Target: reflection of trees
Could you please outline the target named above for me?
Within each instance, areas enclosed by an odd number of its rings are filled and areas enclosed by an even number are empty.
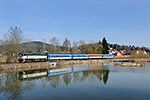
[[[74,82],[80,81],[81,82],[86,80],[87,79],[92,82],[99,80],[99,81],[103,80],[104,84],[106,84],[108,80],[109,70],[103,70],[105,71],[101,70],[95,70],[93,71],[89,71],[77,72],[73,73],[73,78]]]
[[[6,73],[1,76],[5,79],[1,80],[0,84],[1,92],[3,92],[4,96],[5,96],[9,99],[13,100],[16,99],[14,100],[19,100],[23,98],[22,93],[23,95],[23,91],[29,91],[35,86],[35,82],[31,81],[33,82],[26,81],[28,82],[22,82],[18,80],[19,77],[17,73]]]
[[[67,87],[68,85],[71,81],[71,77],[72,79],[71,74],[66,74],[63,76],[63,80]]]
[[[41,79],[42,83],[42,86],[45,87],[46,85],[46,78],[45,77]]]
[[[93,71],[86,71],[82,72],[82,74],[83,75],[80,74],[81,72],[75,73],[73,73],[74,78],[73,76],[74,79],[73,80],[77,81],[75,82],[80,81],[85,81],[87,79],[92,82],[96,81],[97,80],[101,81],[103,79],[104,84],[106,84],[108,80],[109,70],[103,70],[105,71],[99,70],[95,70]]]
[[[51,82],[50,83],[49,85],[55,88],[57,87],[55,86],[59,86],[60,81],[61,83],[60,75],[56,76],[50,77],[48,77],[46,79],[47,82]]]
[[[82,72],[77,72],[73,73],[73,80],[75,84],[78,80],[80,80],[81,75],[79,74]]]
[[[89,71],[77,72],[70,74],[72,73],[68,74],[61,75],[50,77],[46,77],[41,79],[42,84],[41,84],[44,88],[48,82],[49,84],[49,85],[55,88],[58,86],[59,86],[60,82],[64,82],[67,87],[71,81],[72,80],[74,82],[83,82],[87,80],[92,81],[90,82],[98,81],[102,81],[103,79],[103,83],[106,84],[108,80],[109,70],[95,70],[93,71]],[[36,82],[35,80],[29,81],[22,81],[18,80],[19,76],[18,73],[5,73],[0,75],[0,94],[3,93],[5,97],[6,96],[9,99],[16,99],[18,100],[23,98],[23,93],[24,91],[28,91],[32,90],[35,86]]]
[[[109,70],[107,70],[103,71],[104,76],[103,74],[103,80],[104,84],[106,84],[108,79]]]

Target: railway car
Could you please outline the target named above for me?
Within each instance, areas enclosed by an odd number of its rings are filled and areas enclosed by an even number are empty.
[[[47,55],[44,53],[20,53],[18,55],[19,57],[18,61],[21,62],[34,61],[38,61],[45,60],[46,62],[47,58]]]
[[[90,59],[94,58],[92,59],[98,58],[102,58],[102,55],[100,54],[88,54],[88,58]]]
[[[72,55],[69,53],[46,53],[47,55],[47,59],[49,60],[53,60],[66,59],[72,59]]]
[[[112,54],[102,54],[102,58],[114,58],[114,55]]]
[[[88,59],[88,54],[74,54],[76,53],[72,54],[72,59]]]

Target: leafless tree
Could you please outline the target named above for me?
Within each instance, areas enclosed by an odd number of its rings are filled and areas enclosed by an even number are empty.
[[[87,42],[89,43],[87,45],[84,40],[79,40],[79,45],[80,43],[79,48],[81,53],[86,53],[90,54],[88,53],[95,54],[101,53],[102,49],[102,45],[100,45],[100,44],[96,42],[91,40],[92,41]]]
[[[63,48],[66,53],[68,50],[70,50],[71,46],[70,40],[69,40],[66,38],[63,43]]]
[[[79,42],[74,40],[73,42],[73,46],[72,51],[73,53],[77,53],[78,51],[79,46]]]
[[[52,37],[54,38],[49,39],[49,41],[53,46],[53,52],[60,52],[60,48],[59,45],[60,47],[59,39],[56,38],[56,37]]]
[[[87,51],[87,45],[84,40],[79,40],[79,45],[80,53],[86,53]]]
[[[25,43],[21,44],[23,45],[22,50],[22,52],[36,52],[36,46],[34,42],[32,42],[32,39],[25,39]]]
[[[11,60],[15,61],[16,63],[18,54],[21,50],[22,49],[20,44],[23,42],[24,38],[22,30],[16,26],[15,27],[14,29],[13,26],[11,26],[9,31],[5,34],[3,40],[2,39],[3,52],[5,56],[6,54],[6,62],[11,62]]]
[[[91,54],[95,53],[93,54],[103,53],[101,52],[102,50],[102,46],[98,43],[92,40],[88,42],[87,54],[88,53],[93,53]]]

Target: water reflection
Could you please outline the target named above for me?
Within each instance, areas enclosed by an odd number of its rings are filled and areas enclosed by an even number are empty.
[[[40,82],[40,86],[45,87],[51,87],[55,89],[56,88],[63,84],[66,86],[70,85],[69,84],[89,81],[92,82],[100,82],[104,84],[105,85],[108,83],[109,79],[110,72],[120,72],[122,71],[129,72],[133,71],[133,69],[128,69],[130,68],[125,69],[120,67],[116,67],[112,66],[107,63],[103,63],[99,64],[94,64],[80,65],[76,65],[65,67],[60,67],[56,69],[46,69],[32,70],[19,72],[11,73],[6,73],[0,74],[0,94],[3,95],[9,99],[14,99],[19,100],[23,99],[23,95],[26,91],[30,91],[35,89],[38,87]],[[139,70],[144,70],[142,69],[134,69],[134,72],[138,71]]]
[[[75,82],[79,81],[82,82],[86,80],[87,79],[92,82],[99,80],[99,81],[103,80],[103,83],[106,84],[108,80],[109,70],[102,70],[102,66],[104,65],[100,64],[91,64],[93,65],[87,64],[89,65],[72,66],[66,67],[67,68],[62,67],[64,68],[50,69],[44,69],[34,70],[19,72],[19,80],[30,80],[41,79],[42,77],[46,77],[46,79],[45,79],[47,83],[50,82],[50,85],[55,88],[60,85],[58,84],[63,81],[67,87],[68,85],[71,81],[72,79],[74,83]]]
[[[76,83],[76,82],[80,81],[81,82],[85,81],[87,79],[92,82],[99,80],[99,81],[103,80],[104,84],[106,84],[108,80],[109,70],[102,70],[102,64],[98,65],[92,65],[88,64],[90,65],[80,65],[76,66],[76,65],[64,68],[54,69],[46,69],[32,70],[19,72],[11,73],[6,73],[0,74],[0,95],[1,93],[9,99],[15,99],[19,100],[23,98],[23,95],[24,91],[30,91],[36,87],[36,81],[40,79],[42,84],[40,84],[44,87],[48,84],[54,88],[55,88],[60,85],[61,81],[62,82],[67,86],[71,83],[71,81]],[[67,71],[69,72],[64,72]]]
[[[16,99],[14,100],[19,100],[23,98],[22,94],[23,94],[24,91],[28,91],[32,90],[35,86],[35,81],[30,82],[26,81],[27,82],[22,82],[19,80],[19,76],[17,72],[15,73],[7,73],[1,74],[0,79],[1,79],[0,82],[0,93],[4,93],[2,94],[7,97],[7,98],[12,100]]]

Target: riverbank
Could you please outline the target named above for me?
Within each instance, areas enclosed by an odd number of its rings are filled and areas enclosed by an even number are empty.
[[[43,62],[27,63],[22,63],[6,64],[0,64],[0,73],[13,72],[15,72],[27,70],[39,69],[52,68],[56,67],[56,65],[60,66],[64,66],[78,64],[91,64],[96,63],[111,62],[150,62],[150,59],[144,58],[125,58],[119,59],[121,58],[116,58],[114,59],[101,59],[85,60],[68,60],[64,61],[52,62]]]

